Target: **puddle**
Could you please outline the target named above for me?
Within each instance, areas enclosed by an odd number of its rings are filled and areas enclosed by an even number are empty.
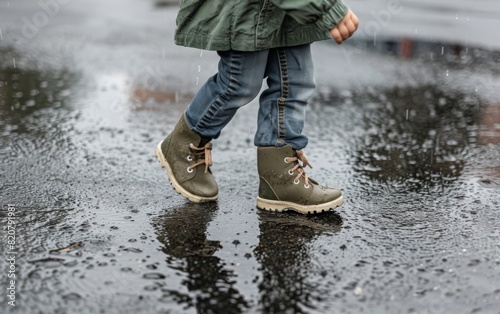
[[[498,284],[500,222],[498,218],[500,173],[499,99],[495,93],[498,80],[498,53],[479,46],[409,37],[378,38],[376,47],[371,41],[355,40],[349,58],[329,44],[314,45],[319,66],[327,60],[346,77],[332,76],[331,68],[317,66],[318,91],[309,104],[305,133],[311,137],[306,153],[315,167],[307,172],[315,180],[342,189],[346,203],[335,212],[316,216],[261,212],[255,208],[258,181],[253,140],[257,102],[242,108],[213,147],[214,168],[221,192],[218,204],[190,204],[172,190],[154,157],[154,145],[171,131],[197,84],[214,71],[214,55],[189,49],[181,56],[168,45],[137,47],[130,42],[163,42],[166,34],[149,31],[175,13],[175,7],[154,9],[130,2],[130,6],[152,15],[132,28],[120,18],[103,9],[106,19],[115,21],[103,37],[116,35],[114,42],[103,40],[91,24],[81,28],[90,33],[85,36],[73,29],[58,46],[78,47],[71,62],[52,66],[44,53],[43,38],[57,38],[56,27],[24,46],[0,45],[0,187],[3,205],[16,205],[18,307],[13,312],[124,313],[250,313],[259,312],[328,313],[334,309],[343,313],[438,313],[461,312],[496,313],[500,296]],[[0,251],[5,252],[5,236],[1,237]],[[4,225],[8,217],[1,211],[0,222]],[[0,269],[7,269],[6,260],[0,260]],[[7,277],[1,277],[0,286],[7,286]],[[79,46],[73,41],[88,38]],[[77,15],[74,23],[84,23]],[[130,38],[121,29],[130,30]]]

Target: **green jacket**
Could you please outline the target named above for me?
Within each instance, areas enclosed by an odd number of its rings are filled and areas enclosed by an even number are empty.
[[[320,40],[331,39],[329,32],[347,13],[348,7],[340,0],[200,0],[180,0],[180,10],[177,17],[177,26],[175,36],[175,43],[179,45],[208,50],[224,50],[255,51],[277,47],[284,47],[305,44]]]

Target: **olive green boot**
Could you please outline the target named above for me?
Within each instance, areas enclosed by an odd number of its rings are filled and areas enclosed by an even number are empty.
[[[343,198],[341,192],[337,189],[322,186],[315,181],[308,177],[303,168],[309,165],[311,167],[302,151],[296,151],[291,146],[287,145],[279,148],[275,147],[258,147],[258,170],[260,179],[259,190],[259,196],[257,199],[257,207],[264,210],[278,211],[293,210],[305,214],[320,213],[326,211],[332,210],[343,204]]]
[[[183,115],[170,135],[156,146],[156,155],[161,164],[167,171],[168,178],[176,191],[191,201],[198,203],[203,202],[216,201],[218,197],[218,187],[209,167],[212,165],[211,152],[212,146],[209,139],[202,138],[197,134],[191,130],[186,121],[185,115]]]

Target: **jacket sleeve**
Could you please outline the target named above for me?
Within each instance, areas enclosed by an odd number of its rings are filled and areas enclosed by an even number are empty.
[[[318,24],[326,30],[330,30],[338,24],[348,12],[348,8],[342,0],[270,0],[270,2],[301,24]]]

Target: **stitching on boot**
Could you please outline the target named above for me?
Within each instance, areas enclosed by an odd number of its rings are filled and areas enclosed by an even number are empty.
[[[260,181],[259,188],[259,196],[266,199],[270,199],[275,201],[279,201],[280,200],[277,195],[276,193],[267,180],[262,177],[259,177]],[[272,193],[273,197],[272,198],[268,198],[267,196],[268,193]],[[262,194],[266,194],[266,195],[262,195]],[[264,185],[264,186],[261,185],[265,184]]]

